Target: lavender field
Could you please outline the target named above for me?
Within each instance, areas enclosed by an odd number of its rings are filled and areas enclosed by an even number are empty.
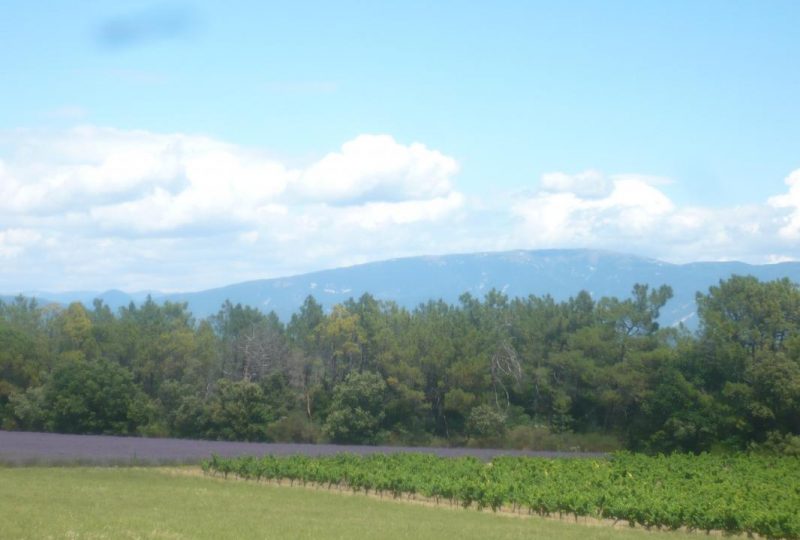
[[[228,457],[244,455],[288,455],[299,454],[311,456],[331,455],[345,452],[362,455],[378,453],[416,452],[429,453],[444,457],[473,456],[486,460],[500,455],[554,457],[598,457],[604,455],[597,453],[558,452],[535,452],[493,449],[414,447],[364,446],[320,444],[254,443],[157,438],[149,438],[0,431],[0,463],[15,465],[38,464],[141,464],[196,463],[212,454]]]

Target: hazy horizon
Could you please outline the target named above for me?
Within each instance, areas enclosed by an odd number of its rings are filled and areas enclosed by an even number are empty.
[[[285,274],[276,276],[262,277],[240,281],[226,282],[200,289],[153,289],[127,290],[114,287],[106,289],[32,289],[9,291],[0,290],[0,295],[9,296],[31,296],[52,294],[57,295],[84,295],[103,294],[113,292],[121,292],[134,297],[152,295],[160,296],[186,293],[189,294],[227,288],[231,286],[264,281],[299,278],[330,271],[342,270],[396,261],[420,259],[436,259],[452,257],[456,258],[461,257],[502,255],[507,254],[528,253],[543,254],[549,252],[556,254],[601,253],[608,255],[623,257],[631,257],[639,260],[656,262],[675,266],[722,263],[743,264],[755,267],[772,266],[795,263],[800,263],[800,261],[781,261],[762,263],[749,263],[736,259],[718,261],[704,260],[689,261],[681,263],[675,263],[652,257],[647,257],[633,253],[610,250],[602,250],[587,248],[572,248],[568,249],[549,248],[545,249],[488,251],[476,252],[449,253],[437,255],[416,255],[369,261],[334,267],[319,268],[295,274]]]

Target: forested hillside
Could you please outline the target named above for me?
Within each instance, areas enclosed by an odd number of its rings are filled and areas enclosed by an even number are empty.
[[[393,301],[400,307],[412,309],[432,298],[456,304],[463,292],[482,297],[493,288],[513,297],[541,296],[548,295],[558,302],[569,299],[584,290],[594,298],[627,296],[635,283],[665,284],[671,287],[674,296],[660,313],[659,322],[664,327],[682,322],[694,330],[698,325],[695,294],[735,275],[751,275],[763,281],[786,278],[800,283],[800,262],[753,265],[732,261],[700,262],[676,264],[628,254],[586,249],[550,249],[546,250],[524,250],[414,257],[386,260],[304,274],[232,284],[218,288],[192,292],[150,293],[154,301],[185,303],[196,318],[205,318],[216,313],[225,301],[264,310],[272,310],[286,323],[298,310],[308,295],[313,295],[325,310],[366,293],[378,300]],[[113,310],[144,301],[149,292],[126,293],[118,289],[102,292],[81,291],[56,293],[39,291],[28,294],[48,303],[68,304],[77,300],[90,309],[95,298],[100,298]]]
[[[148,301],[113,311],[99,300],[89,310],[78,302],[63,308],[22,298],[0,303],[0,421],[5,429],[244,440],[372,443],[505,445],[531,448],[552,445],[606,449],[621,444],[636,450],[654,451],[763,448],[800,452],[800,288],[788,280],[761,282],[752,277],[735,276],[697,295],[699,331],[658,327],[658,315],[673,295],[669,286],[636,285],[628,298],[603,298],[596,301],[585,291],[561,303],[545,295],[513,299],[493,289],[481,299],[465,293],[455,305],[433,300],[410,311],[366,294],[326,310],[311,296],[285,325],[276,315],[225,302],[216,315],[196,321],[185,304]]]

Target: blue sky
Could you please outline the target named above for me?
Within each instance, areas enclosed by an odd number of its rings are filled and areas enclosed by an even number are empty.
[[[197,288],[396,256],[463,251],[550,247],[591,247],[628,251],[676,262],[705,259],[740,259],[758,263],[800,258],[800,42],[796,38],[800,4],[792,1],[712,2],[194,2],[188,3],[51,1],[46,4],[11,0],[0,6],[0,222],[0,291],[83,288]]]

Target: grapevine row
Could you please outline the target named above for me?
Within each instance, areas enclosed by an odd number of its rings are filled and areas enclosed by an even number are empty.
[[[731,533],[755,533],[770,538],[800,539],[800,459],[787,457],[691,455],[649,456],[621,453],[609,459],[587,460],[500,457],[486,463],[474,458],[443,458],[422,454],[404,454],[360,456],[345,454],[329,457],[244,457],[227,459],[215,456],[202,464],[205,472],[256,480],[278,480],[399,496],[419,495],[437,501],[496,510],[503,507],[545,515],[564,514],[626,521],[643,526],[673,529],[685,527],[691,530],[719,530]]]

